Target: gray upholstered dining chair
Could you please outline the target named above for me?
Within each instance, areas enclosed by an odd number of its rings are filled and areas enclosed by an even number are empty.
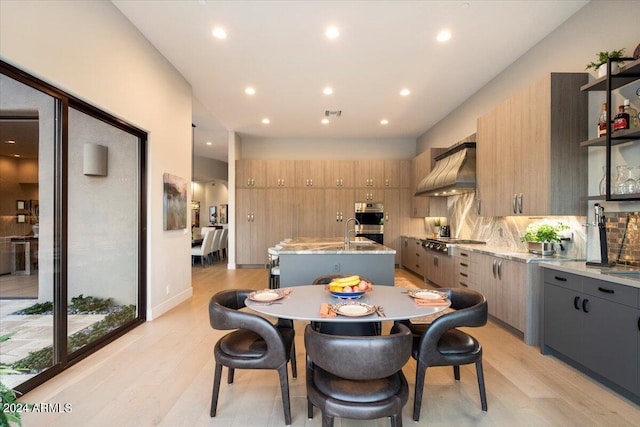
[[[413,420],[419,421],[422,399],[427,368],[438,366],[453,366],[454,380],[460,380],[460,365],[475,363],[482,410],[487,412],[487,405],[482,362],[482,346],[474,337],[462,331],[457,327],[478,327],[486,324],[488,315],[488,308],[486,298],[478,292],[462,288],[453,289],[438,289],[446,294],[451,301],[452,312],[442,315],[429,324],[414,325],[407,321],[397,322],[404,324],[410,328],[414,336],[412,352],[412,356],[417,362],[415,382],[415,390],[413,414]]]
[[[304,337],[307,354],[306,363],[306,383],[308,406],[308,417],[312,419],[314,406],[322,410],[322,427],[332,427],[335,417],[369,420],[390,416],[392,427],[402,427],[402,410],[408,399],[409,389],[402,368],[410,358],[412,341],[411,331],[405,326],[398,323],[388,336],[364,336],[358,337],[323,334],[307,324]]]
[[[235,289],[220,291],[212,297],[209,306],[210,325],[215,329],[222,330],[235,330],[220,338],[214,347],[215,371],[210,413],[210,417],[215,417],[216,413],[223,366],[228,368],[228,384],[233,383],[235,369],[273,369],[278,371],[284,411],[285,424],[291,425],[291,416],[287,367],[290,360],[293,378],[297,378],[297,371],[295,355],[295,334],[292,321],[281,319],[274,325],[264,318],[254,314],[245,312],[239,310],[245,307],[245,300],[252,290],[246,289]]]

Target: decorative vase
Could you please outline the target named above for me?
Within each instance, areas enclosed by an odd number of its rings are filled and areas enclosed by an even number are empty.
[[[617,175],[615,183],[616,184],[615,189],[615,194],[625,194],[627,191],[626,181],[629,179],[629,171],[628,166],[624,165],[620,165],[616,167],[617,171]]]
[[[602,195],[606,195],[607,187],[607,180],[606,167],[604,166],[602,167],[603,171],[603,176],[599,184],[599,194]]]

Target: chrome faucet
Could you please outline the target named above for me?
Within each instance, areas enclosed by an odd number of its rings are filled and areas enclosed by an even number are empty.
[[[346,221],[345,226],[345,233],[344,240],[345,248],[349,248],[349,233],[353,231],[354,237],[355,240],[356,235],[355,225],[360,225],[359,221],[355,218],[350,218]],[[349,223],[354,220],[354,227],[351,231],[349,228]]]

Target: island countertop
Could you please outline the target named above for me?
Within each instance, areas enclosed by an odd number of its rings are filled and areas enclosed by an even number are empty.
[[[305,285],[312,284],[316,278],[330,274],[360,275],[369,279],[376,285],[394,285],[395,250],[379,244],[368,239],[360,238],[350,241],[349,247],[345,248],[344,239],[340,237],[327,238],[321,237],[308,237],[287,240],[276,246],[279,255],[280,287]]]
[[[344,239],[340,237],[334,237],[330,238],[322,237],[300,237],[302,238],[288,239],[275,246],[275,248],[280,255],[293,254],[351,254],[356,255],[391,254],[395,255],[395,250],[365,238],[357,237],[353,240],[351,240],[348,248],[345,248]]]

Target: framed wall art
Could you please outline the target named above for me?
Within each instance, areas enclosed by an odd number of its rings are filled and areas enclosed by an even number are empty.
[[[187,226],[187,179],[167,173],[163,173],[163,220],[164,230],[172,230],[185,229]]]

